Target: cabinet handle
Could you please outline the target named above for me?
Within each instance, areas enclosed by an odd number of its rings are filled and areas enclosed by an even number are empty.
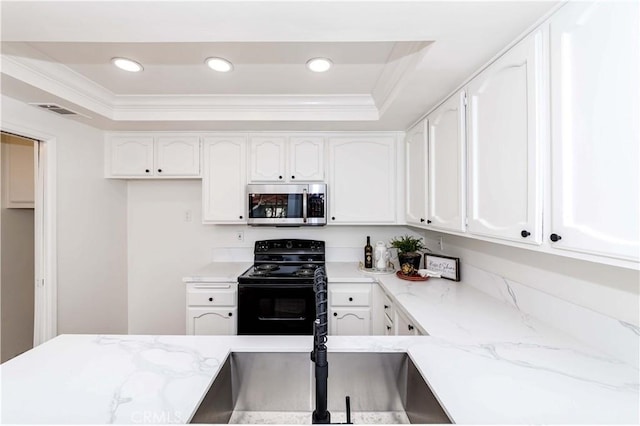
[[[389,309],[389,305],[384,305],[384,309]]]
[[[337,317],[338,315],[335,311],[333,314],[334,317]]]
[[[232,312],[229,312],[228,315],[230,317],[234,316],[233,315]]]
[[[562,239],[562,237],[560,235],[553,233],[550,235],[550,239],[552,242],[556,242]]]
[[[331,218],[332,220],[336,220],[336,218],[332,216]]]
[[[353,297],[349,297],[348,299],[351,303],[353,301]]]
[[[414,326],[410,325],[408,325],[408,330],[411,331],[414,329]]]
[[[213,297],[209,297],[208,300],[211,302],[213,302],[214,298],[213,300]]]
[[[280,179],[284,178],[280,175],[279,178]]]
[[[420,218],[420,222],[422,223],[426,221],[425,220],[424,218]]]
[[[427,224],[431,224],[433,222],[431,220],[427,220]]]
[[[150,170],[149,169],[145,169],[145,173],[150,173]]]
[[[156,170],[160,173],[162,172],[162,169],[160,169]]]
[[[293,175],[292,174],[291,179],[295,179],[295,176]]]
[[[391,330],[391,326],[386,326],[387,331],[388,330]]]
[[[239,219],[243,219],[243,216],[241,215],[240,214]]]
[[[520,233],[523,238],[526,238],[532,234],[526,230],[522,230],[521,233]]]

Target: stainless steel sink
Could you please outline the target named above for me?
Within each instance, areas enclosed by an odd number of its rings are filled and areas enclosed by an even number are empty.
[[[227,423],[231,422],[253,423],[269,423],[271,417],[274,423],[311,423],[311,416],[315,402],[314,370],[308,353],[259,353],[235,352],[230,354],[190,423]],[[344,422],[345,396],[349,395],[351,399],[352,419],[356,424],[360,414],[364,422],[371,423],[378,419],[385,423],[451,423],[409,357],[404,353],[330,353],[328,355],[329,368],[328,391],[328,406],[333,422]]]

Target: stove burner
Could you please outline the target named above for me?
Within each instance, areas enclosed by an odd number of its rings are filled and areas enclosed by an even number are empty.
[[[302,269],[311,269],[312,271],[318,268],[319,265],[315,264],[304,264],[299,267]]]
[[[278,265],[274,264],[262,264],[255,266],[255,270],[258,271],[265,271],[265,272],[278,270],[280,268]]]
[[[269,276],[271,271],[265,270],[255,270],[251,272],[250,276]]]
[[[301,268],[294,272],[294,275],[301,277],[310,277],[314,275],[314,271],[313,269],[309,269]]]

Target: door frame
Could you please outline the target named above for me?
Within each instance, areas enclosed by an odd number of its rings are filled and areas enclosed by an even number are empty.
[[[3,120],[0,124],[0,130],[35,140],[39,147],[35,152],[35,198],[34,221],[35,249],[34,258],[35,262],[34,303],[34,347],[56,336],[57,331],[57,246],[56,207],[57,203],[56,192],[56,180],[57,170],[56,151],[57,145],[55,136],[33,128]]]

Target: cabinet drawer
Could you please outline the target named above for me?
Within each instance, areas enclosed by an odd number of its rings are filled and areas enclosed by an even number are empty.
[[[352,287],[348,288],[337,288],[329,290],[331,306],[370,306],[370,290],[369,286],[362,288],[356,288]]]
[[[227,290],[192,290],[187,293],[187,304],[190,306],[236,306],[236,289],[229,289]]]
[[[383,293],[383,311],[385,315],[389,318],[392,323],[393,321],[395,310],[394,305],[389,296],[385,293]]]

